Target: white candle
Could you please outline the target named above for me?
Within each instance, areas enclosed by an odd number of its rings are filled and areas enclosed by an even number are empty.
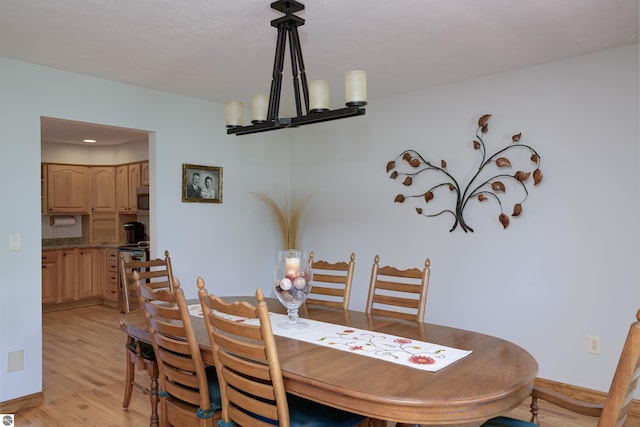
[[[311,112],[324,111],[329,110],[330,103],[329,100],[329,86],[328,81],[324,80],[313,80],[309,82],[309,109]]]
[[[285,272],[286,270],[285,276],[293,281],[297,277],[299,276],[300,268],[300,259],[292,257],[293,258],[287,258],[285,262]]]
[[[255,94],[252,98],[252,123],[258,123],[266,121],[267,118],[269,97],[265,94]]]
[[[346,105],[367,105],[367,79],[366,72],[362,70],[353,70],[345,73],[345,101]]]
[[[243,126],[243,102],[239,101],[226,101],[226,127],[232,127]]]

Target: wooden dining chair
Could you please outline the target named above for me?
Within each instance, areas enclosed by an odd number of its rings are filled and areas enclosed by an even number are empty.
[[[485,423],[481,427],[531,427],[540,425],[538,415],[538,398],[576,413],[589,416],[598,417],[597,427],[624,427],[630,405],[640,377],[640,309],[636,314],[636,321],[631,326],[628,334],[606,399],[604,404],[597,404],[581,401],[550,389],[535,385],[532,393],[531,414],[532,412],[531,423],[506,417],[495,418]]]
[[[177,279],[173,278],[173,289],[168,288],[154,289],[151,283],[142,283],[138,272],[134,271],[135,284],[138,292],[138,297],[150,335],[159,370],[160,426],[189,427],[193,426],[206,427],[217,427],[217,422],[220,418],[221,398],[217,376],[214,368],[205,368],[185,297]]]
[[[428,257],[425,261],[423,269],[413,268],[403,270],[390,266],[379,266],[379,256],[376,254],[372,268],[370,284],[366,307],[366,313],[375,314],[416,321],[423,321],[426,308],[426,300],[429,282],[430,270],[430,261]]]
[[[348,263],[343,261],[332,263],[327,261],[314,259],[314,252],[310,252],[310,261],[313,271],[313,285],[305,303],[340,308],[347,311],[349,304],[350,296],[355,264],[355,253],[351,254],[350,259]]]
[[[222,400],[222,416],[221,427],[239,426],[264,427],[278,425],[282,427],[297,426],[313,427],[318,426],[344,427],[351,426],[368,426],[368,420],[361,416],[336,409],[294,396],[286,393],[277,350],[266,303],[261,288],[256,291],[257,307],[245,302],[227,303],[206,291],[203,279],[199,277],[197,283],[199,296],[211,345],[220,384]],[[242,321],[238,318],[254,320],[254,323]]]
[[[157,399],[158,377],[159,373],[152,345],[127,336],[126,346],[125,390],[122,407],[128,409],[134,386],[150,397],[151,411],[151,420],[157,420],[158,414],[157,409],[158,403]],[[125,301],[125,313],[140,309],[132,271],[137,271],[140,279],[146,282],[155,289],[165,288],[172,289],[174,281],[169,253],[165,250],[163,259],[154,259],[147,261],[133,260],[125,261],[123,254],[120,255],[119,268]],[[143,370],[147,372],[149,377],[149,383],[145,385],[135,381],[136,370]]]

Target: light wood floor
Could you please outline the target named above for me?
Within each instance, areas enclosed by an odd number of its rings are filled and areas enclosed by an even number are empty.
[[[30,426],[50,426],[54,427],[87,426],[146,426],[149,421],[149,399],[134,387],[132,400],[128,410],[121,409],[122,402],[125,359],[124,346],[125,338],[119,327],[120,313],[115,309],[104,306],[94,306],[43,314],[43,371],[44,405],[16,413],[15,427]],[[596,427],[596,420],[586,417],[580,417],[541,401],[541,419],[543,427]],[[528,421],[528,401],[508,415]],[[146,381],[146,373],[142,370],[136,374],[141,380]]]

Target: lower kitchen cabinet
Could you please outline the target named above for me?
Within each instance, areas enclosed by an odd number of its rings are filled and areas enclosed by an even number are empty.
[[[99,285],[98,276],[98,249],[92,248],[83,248],[81,249],[77,249],[76,258],[76,273],[77,287],[76,285],[78,299],[98,297],[98,289]]]
[[[117,249],[85,248],[71,248],[55,250],[42,250],[42,304],[54,304],[67,303],[80,300],[100,298],[117,302],[118,275],[117,270]]]
[[[105,288],[104,299],[118,303],[118,287],[119,283],[118,268],[118,249],[106,249],[106,267]]]
[[[61,271],[59,261],[59,250],[47,250],[42,252],[42,303],[44,304],[57,303],[59,298],[61,278]]]
[[[77,279],[76,268],[76,263],[77,257],[76,255],[77,249],[66,249],[61,251],[61,268],[62,272],[61,289],[60,301],[64,302],[76,300],[78,295],[76,283]]]

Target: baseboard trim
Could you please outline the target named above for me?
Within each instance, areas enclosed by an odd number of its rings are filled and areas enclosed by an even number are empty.
[[[604,403],[607,397],[607,393],[563,383],[547,379],[537,378],[534,384],[549,388],[580,400],[596,403]],[[640,400],[636,399],[633,399],[630,404],[627,421],[627,425],[640,425]]]
[[[42,312],[52,312],[77,308],[102,304],[102,300],[98,298],[88,298],[90,299],[85,299],[52,304],[42,304]]]
[[[44,404],[44,392],[36,393],[0,403],[0,413],[10,414],[12,413],[14,414],[21,410],[37,407]]]

